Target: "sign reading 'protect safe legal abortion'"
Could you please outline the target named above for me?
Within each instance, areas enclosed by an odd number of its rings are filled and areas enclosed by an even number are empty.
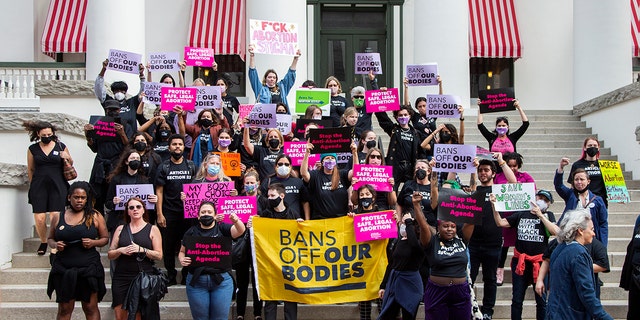
[[[294,23],[271,21],[250,19],[250,44],[254,46],[254,53],[277,55],[285,55],[294,56],[299,48],[298,41],[298,25]]]
[[[399,97],[398,88],[390,88],[386,90],[368,90],[365,92],[366,110],[368,113],[381,112],[392,111],[400,109]]]
[[[387,211],[375,212],[367,214],[359,214],[354,217],[354,229],[356,242],[360,242],[383,239],[396,238],[397,236],[397,225],[395,219],[393,218],[394,210],[389,210]]]
[[[161,87],[161,110],[167,110],[172,111],[174,107],[179,106],[185,111],[190,111],[195,109],[195,105],[197,97],[197,88],[185,88],[165,87]]]

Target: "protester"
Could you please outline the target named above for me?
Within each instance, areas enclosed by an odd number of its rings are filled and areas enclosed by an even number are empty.
[[[416,110],[412,113],[411,120],[412,126],[415,128],[419,135],[419,141],[424,141],[424,139],[436,129],[436,122],[437,118],[433,117],[429,117],[426,115],[427,111],[427,99],[423,96],[416,98],[414,106]],[[408,86],[408,80],[405,76],[404,81],[404,105],[410,105],[410,102]],[[422,158],[431,159],[433,155],[432,149],[429,153],[426,149],[421,149],[419,156]],[[438,84],[439,90],[438,94],[442,95],[443,93],[442,81],[439,75],[436,78]]]
[[[294,173],[291,158],[285,154],[281,154],[276,157],[275,164],[275,173],[272,175],[262,180],[260,187],[260,194],[267,194],[269,187],[273,184],[281,184],[285,189],[285,194],[284,203],[289,211],[290,209],[295,216],[307,220],[311,219],[311,214],[309,202],[310,198],[307,187],[302,180],[294,175]]]
[[[279,154],[283,154],[284,139],[281,132],[277,129],[270,129],[267,131],[266,140],[268,147],[257,145],[251,143],[250,129],[245,124],[243,142],[244,148],[248,155],[253,157],[253,161],[257,164],[255,168],[262,178],[269,176],[275,172],[275,160]]]
[[[392,190],[388,192],[384,191],[377,192],[376,202],[375,203],[377,208],[381,210],[387,210],[395,208],[397,203],[397,199],[396,192]],[[374,147],[375,148],[370,149],[365,158],[365,164],[375,166],[385,166],[385,161],[380,150]],[[354,192],[351,196],[351,202],[356,205],[359,205],[358,198],[358,193]],[[390,177],[387,182],[391,188],[394,184],[394,178]],[[358,181],[358,179],[354,177],[351,182],[352,185],[355,185]],[[355,166],[351,169],[355,171]],[[353,176],[353,171],[349,175]]]
[[[436,144],[464,144],[464,124],[463,109],[460,105],[458,109],[460,113],[460,130],[459,135],[455,125],[448,123],[439,125],[436,130],[427,136],[427,138],[422,141],[420,145],[428,153],[433,153],[434,145]],[[441,172],[438,176],[438,187],[442,187],[443,183],[449,178],[449,174],[445,172]],[[455,178],[459,185],[460,182],[456,173]]]
[[[520,114],[522,120],[522,124],[520,128],[514,132],[510,133],[509,126],[509,120],[505,117],[498,117],[496,120],[496,127],[494,131],[490,132],[483,123],[483,117],[482,113],[478,112],[477,123],[478,128],[489,144],[489,150],[493,152],[500,152],[504,153],[509,152],[516,152],[516,144],[529,127],[529,122],[527,117],[522,108],[517,100],[514,100],[514,105]],[[480,104],[482,100],[478,100],[478,104]]]
[[[600,146],[598,139],[596,137],[590,136],[585,139],[583,145],[581,158],[572,164],[570,173],[567,181],[570,185],[572,183],[571,179],[575,171],[580,168],[584,169],[587,174],[590,181],[588,189],[596,195],[602,198],[606,207],[608,208],[608,204],[607,193],[602,173],[599,166]]]
[[[224,182],[228,182],[232,180],[226,175],[222,166],[222,163],[220,155],[214,154],[209,154],[204,158],[202,163],[196,173],[193,179],[192,183],[201,183]]]
[[[640,318],[640,306],[637,301],[640,301],[640,215],[636,220],[631,240],[629,243],[622,270],[620,282],[620,287],[628,291],[628,306],[627,319],[636,319]]]
[[[223,112],[229,124],[233,124],[234,114],[239,112],[239,107],[240,103],[237,98],[229,93],[230,89],[233,85],[231,81],[228,77],[223,76],[216,79],[216,85],[220,87],[221,94],[222,98]]]
[[[140,157],[141,164],[140,165],[140,169],[145,176],[149,177],[149,182],[154,183],[158,168],[162,161],[161,157],[154,152],[152,146],[152,139],[150,135],[144,132],[136,132],[129,140],[129,148],[136,150]]]
[[[330,114],[326,119],[332,120],[332,126],[336,127],[340,126],[340,120],[344,111],[349,105],[349,104],[345,97],[342,96],[342,87],[340,82],[337,78],[333,76],[329,76],[325,82],[325,87],[331,90],[330,110]]]
[[[231,127],[222,113],[222,108],[217,109],[203,109],[198,115],[195,125],[185,124],[186,132],[192,137],[193,145],[190,157],[192,160],[198,167],[206,155],[217,147],[219,131],[224,128],[228,129]]]
[[[257,103],[274,103],[282,102],[288,105],[287,96],[295,82],[296,76],[296,68],[299,57],[302,55],[301,50],[298,49],[295,55],[287,73],[283,79],[279,81],[277,73],[272,69],[268,69],[265,73],[262,82],[259,79],[255,64],[255,59],[254,46],[250,45],[248,50],[250,58],[249,59],[249,80]]]
[[[308,106],[302,119],[306,119],[321,120],[322,118],[322,109],[321,109],[316,105],[311,105],[309,106]],[[340,126],[340,120],[339,120],[337,125],[336,126],[336,127]],[[340,118],[341,120],[342,116],[341,114],[341,118]]]
[[[378,117],[379,124],[390,137],[389,145],[386,160],[387,164],[393,167],[393,176],[395,181],[394,188],[397,191],[400,184],[412,179],[415,163],[421,150],[420,145],[419,135],[415,129],[411,126],[410,121],[413,111],[409,106],[401,106],[400,110],[392,112],[398,124],[395,124],[391,121],[386,113],[381,113]]]
[[[432,201],[431,196],[431,186],[429,177],[431,176],[432,169],[429,163],[426,159],[420,159],[416,161],[414,172],[414,179],[405,182],[398,196],[398,204],[396,208],[396,212],[403,212],[413,208],[413,194],[416,192],[420,193],[422,197],[420,204],[421,210],[429,225],[435,228],[437,225],[437,213],[435,210],[437,203]]]

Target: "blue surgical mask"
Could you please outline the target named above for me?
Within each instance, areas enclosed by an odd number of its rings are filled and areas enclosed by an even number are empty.
[[[220,172],[221,166],[219,165],[212,165],[214,164],[207,166],[207,170],[208,174],[212,175],[216,175]]]

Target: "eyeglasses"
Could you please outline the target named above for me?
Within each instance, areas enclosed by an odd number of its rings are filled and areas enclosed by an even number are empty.
[[[360,95],[356,95],[358,96],[353,96],[354,99],[364,99],[364,96]]]
[[[368,157],[371,159],[382,159],[382,156],[380,155],[373,155],[373,154]]]
[[[139,209],[137,210],[142,209],[142,205],[131,205],[127,207],[129,208],[128,209],[130,210]]]
[[[277,166],[280,167],[285,166],[289,167],[290,165],[290,163],[277,163]]]

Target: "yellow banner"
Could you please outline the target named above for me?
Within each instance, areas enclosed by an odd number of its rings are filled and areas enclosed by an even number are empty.
[[[377,298],[380,285],[387,265],[386,250],[387,240],[380,240],[356,243],[352,217],[347,217],[299,222],[292,220],[271,219],[254,216],[252,231],[253,260],[257,275],[258,291],[261,300],[279,300],[312,304],[328,304],[372,300]]]

